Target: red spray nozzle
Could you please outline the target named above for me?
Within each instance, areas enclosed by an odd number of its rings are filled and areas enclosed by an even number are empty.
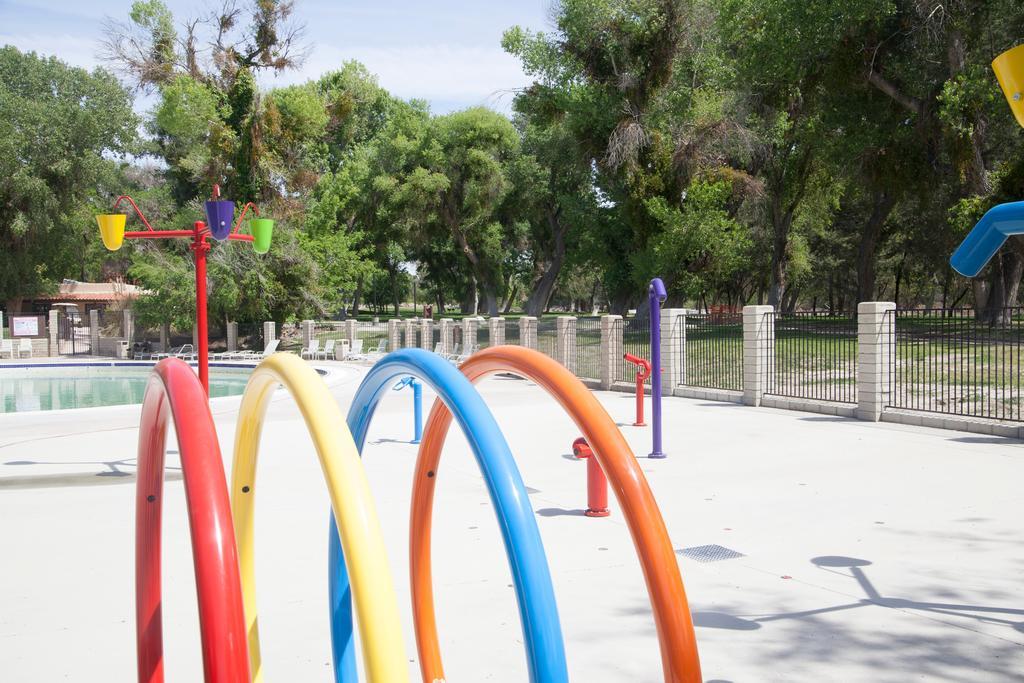
[[[651,374],[651,370],[652,370],[650,362],[644,359],[640,358],[626,352],[623,357],[626,361],[640,366],[638,372],[640,380],[646,380]]]

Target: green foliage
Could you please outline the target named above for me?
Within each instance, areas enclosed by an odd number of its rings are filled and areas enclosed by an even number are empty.
[[[134,150],[137,123],[128,94],[113,77],[100,69],[91,73],[70,67],[53,58],[47,59],[9,47],[0,48],[0,252],[3,256],[0,271],[0,300],[19,299],[51,288],[66,276],[77,277],[88,268],[83,247],[97,233],[91,210],[107,203],[100,197],[116,184],[117,164],[113,158]]]
[[[753,244],[749,228],[728,215],[728,203],[732,194],[732,187],[723,180],[698,179],[689,186],[681,207],[671,205],[662,198],[651,198],[646,205],[653,218],[662,226],[662,232],[653,242],[653,271],[661,273],[673,272],[678,274],[673,280],[674,289],[684,297],[695,299],[709,287],[727,288],[747,264]]]
[[[858,299],[900,296],[900,304],[961,300],[1000,307],[996,291],[1013,300],[1018,283],[997,280],[1024,260],[1024,249],[1006,249],[987,282],[966,283],[948,270],[947,256],[974,221],[994,204],[1024,196],[1023,134],[1016,128],[989,67],[990,58],[1020,39],[1024,14],[1014,0],[938,4],[905,0],[563,0],[554,7],[550,32],[509,28],[501,44],[535,81],[515,97],[512,118],[480,107],[437,116],[421,101],[404,102],[390,95],[364,66],[352,60],[308,83],[260,89],[260,75],[297,65],[301,53],[287,0],[262,0],[237,12],[230,3],[201,19],[178,24],[161,0],[134,2],[126,24],[111,26],[103,51],[140,88],[155,92],[157,102],[145,119],[154,166],[115,164],[117,155],[138,150],[128,94],[101,71],[91,75],[6,49],[0,57],[0,243],[8,253],[0,283],[8,299],[48,288],[63,276],[130,277],[155,292],[139,301],[141,321],[190,324],[192,266],[185,244],[129,244],[115,254],[100,252],[89,215],[118,189],[129,188],[160,226],[180,227],[196,220],[214,182],[236,202],[254,201],[278,222],[270,254],[215,245],[209,266],[209,303],[216,319],[254,320],[332,314],[362,305],[397,313],[414,277],[423,299],[493,314],[516,304],[535,316],[553,304],[581,310],[644,307],[647,279],[662,276],[675,302],[742,304],[766,299],[786,309],[809,305],[851,309]]]

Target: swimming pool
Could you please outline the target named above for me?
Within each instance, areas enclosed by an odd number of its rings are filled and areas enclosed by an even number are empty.
[[[85,364],[58,364],[6,366],[0,364],[0,413],[26,412],[137,404],[141,404],[152,364],[102,362]],[[210,398],[242,394],[253,368],[244,366],[210,365]]]

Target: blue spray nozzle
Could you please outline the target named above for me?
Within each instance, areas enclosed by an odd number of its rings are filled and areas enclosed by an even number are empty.
[[[958,273],[967,277],[975,277],[999,250],[1010,235],[1024,234],[1024,201],[1001,204],[989,210],[977,223],[950,258],[950,265]]]

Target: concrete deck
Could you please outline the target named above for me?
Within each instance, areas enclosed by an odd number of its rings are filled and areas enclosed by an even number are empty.
[[[641,460],[677,548],[718,544],[743,556],[705,563],[678,557],[694,614],[705,681],[1024,681],[1024,451],[1020,442],[994,437],[680,398],[665,399],[667,461]],[[133,495],[137,410],[137,406],[0,416],[0,678],[9,681],[125,681],[134,679]],[[661,681],[657,642],[639,565],[617,504],[608,519],[585,518],[585,464],[568,457],[577,430],[542,390],[522,380],[492,378],[480,386],[512,446],[531,494],[552,569],[573,681]],[[326,681],[330,679],[326,591],[327,495],[316,459],[295,405],[282,391],[271,406],[261,454],[257,552],[263,656],[267,681]],[[453,430],[439,475],[435,530],[435,578],[443,652],[450,681],[526,681],[523,647],[509,571],[482,480],[463,439]],[[406,626],[410,671],[417,675],[408,603],[407,514],[415,446],[411,446],[411,393],[389,395],[377,413],[364,458],[381,517]],[[170,472],[164,534],[166,667],[169,681],[202,680],[191,557],[181,484]],[[238,397],[212,402],[228,468]],[[329,363],[340,371],[330,378],[333,393],[345,410],[364,368]],[[610,414],[624,426],[632,422],[633,398],[623,393],[597,393]],[[650,451],[650,429],[622,426],[638,457]],[[176,467],[173,439],[168,463]]]

